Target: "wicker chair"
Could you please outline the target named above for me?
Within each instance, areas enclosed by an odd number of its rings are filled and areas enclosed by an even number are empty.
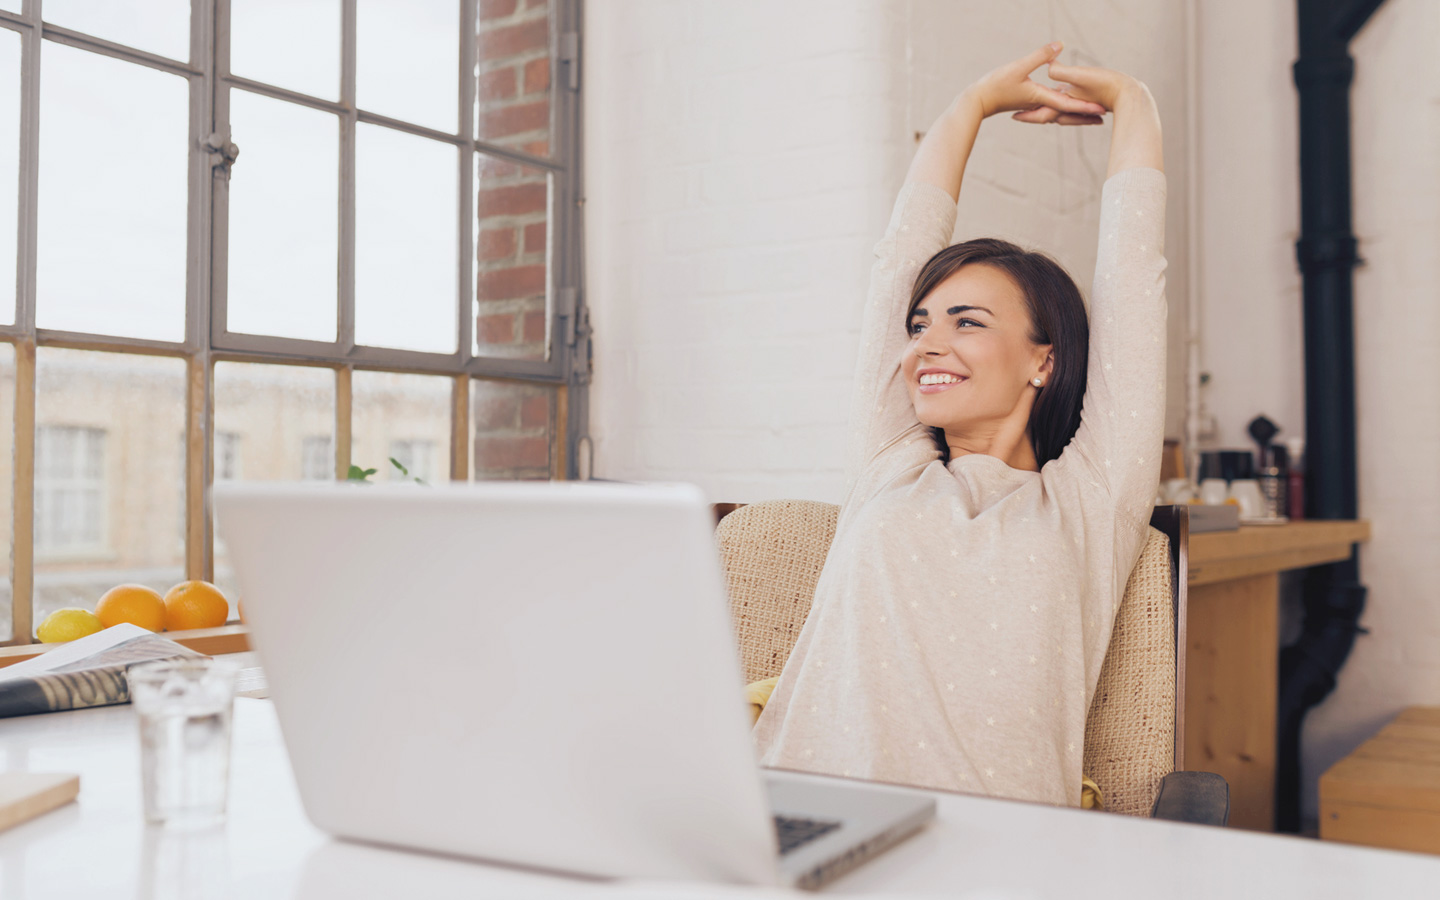
[[[1188,517],[1184,507],[1159,507],[1153,520],[1150,536],[1128,581],[1086,724],[1083,770],[1102,789],[1106,810],[1124,814],[1223,824],[1228,811],[1228,788],[1218,774],[1183,772],[1183,738],[1185,569]],[[808,615],[817,581],[836,528],[839,507],[830,504],[783,500],[744,505],[719,505],[717,534],[729,587],[733,618],[747,682],[779,675]]]

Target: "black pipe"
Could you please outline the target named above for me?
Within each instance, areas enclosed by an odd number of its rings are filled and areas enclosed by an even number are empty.
[[[1301,236],[1295,247],[1303,281],[1306,432],[1306,516],[1319,519],[1352,519],[1358,517],[1353,336],[1353,268],[1360,262],[1351,222],[1351,196],[1349,92],[1355,68],[1347,44],[1384,0],[1297,0],[1299,55],[1292,71],[1299,94],[1300,130]],[[1304,579],[1302,629],[1298,640],[1280,652],[1275,812],[1277,831],[1300,831],[1301,737],[1305,714],[1330,693],[1355,641],[1367,591],[1359,581],[1358,548],[1353,546],[1348,560],[1311,569]]]

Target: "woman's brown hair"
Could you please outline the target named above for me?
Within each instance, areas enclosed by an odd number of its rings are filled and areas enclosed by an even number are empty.
[[[1054,365],[1049,379],[1041,389],[1032,409],[1028,427],[1036,462],[1041,466],[1058,457],[1078,429],[1087,376],[1088,346],[1088,319],[1079,288],[1060,265],[1043,253],[1028,251],[1001,239],[981,238],[947,247],[933,256],[919,272],[912,291],[906,322],[920,301],[944,281],[966,265],[984,264],[1007,274],[1023,294],[1031,322],[1030,341],[1053,348]],[[942,452],[948,452],[942,429],[935,429]]]

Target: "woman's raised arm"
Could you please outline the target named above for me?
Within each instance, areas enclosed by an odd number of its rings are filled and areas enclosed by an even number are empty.
[[[925,262],[950,242],[961,181],[982,120],[992,114],[1018,110],[1053,113],[1047,120],[1069,125],[1098,124],[1106,107],[1093,100],[1078,98],[1030,80],[1030,73],[1053,60],[1063,47],[1057,41],[992,71],[961,92],[927,132],[916,152],[884,238],[876,245],[868,299],[862,317],[860,350],[852,405],[850,446],[846,462],[848,484],[853,485],[860,471],[875,455],[918,424],[900,368],[901,355],[909,342],[903,321],[914,279]]]
[[[940,187],[957,201],[965,167],[983,119],[1000,112],[1022,111],[1015,117],[1023,121],[1052,122],[1068,125],[1100,124],[1102,113],[1111,108],[1089,97],[1083,98],[1032,81],[1029,76],[1042,65],[1051,64],[1063,48],[1062,42],[1053,42],[1021,58],[993,70],[960,93],[925,135],[909,169],[907,182],[921,182]]]
[[[1115,113],[1106,179],[1127,168],[1152,168],[1163,172],[1162,132],[1156,104],[1147,87],[1135,78],[1116,71],[1094,67],[1066,66],[1051,62],[1048,71],[1052,79],[1067,83],[1067,95],[1092,101]],[[1053,110],[1043,108],[1017,114],[1014,118],[1030,122],[1054,121],[1056,117]]]
[[[1159,116],[1153,98],[1143,83],[1127,75],[1107,69],[1050,65],[1050,77],[1067,83],[1070,94],[1096,102],[1115,112],[1107,177],[1102,191],[1095,281],[1091,292],[1089,357],[1080,428],[1058,462],[1062,468],[1084,473],[1079,481],[1102,487],[1117,507],[1127,540],[1142,540],[1158,478],[1165,417],[1166,327],[1164,235],[1166,190]],[[1023,114],[1026,121],[1043,121],[1047,113]],[[1138,552],[1139,543],[1124,550]]]

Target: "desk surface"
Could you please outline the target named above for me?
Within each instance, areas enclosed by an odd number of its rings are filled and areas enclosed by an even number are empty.
[[[46,898],[351,898],[519,896],[769,897],[789,892],[681,884],[597,884],[331,840],[305,820],[269,700],[239,699],[236,708],[230,815],[225,829],[199,834],[170,834],[143,826],[139,801],[139,750],[133,711],[127,706],[0,720],[0,770],[80,772],[81,790],[78,802],[0,834],[0,895],[11,900]],[[941,795],[937,821],[915,837],[831,886],[831,893],[859,894],[1093,898],[1350,897],[1365,895],[1422,896],[1440,882],[1440,858],[1327,844],[1311,840],[1167,823],[957,795]]]

